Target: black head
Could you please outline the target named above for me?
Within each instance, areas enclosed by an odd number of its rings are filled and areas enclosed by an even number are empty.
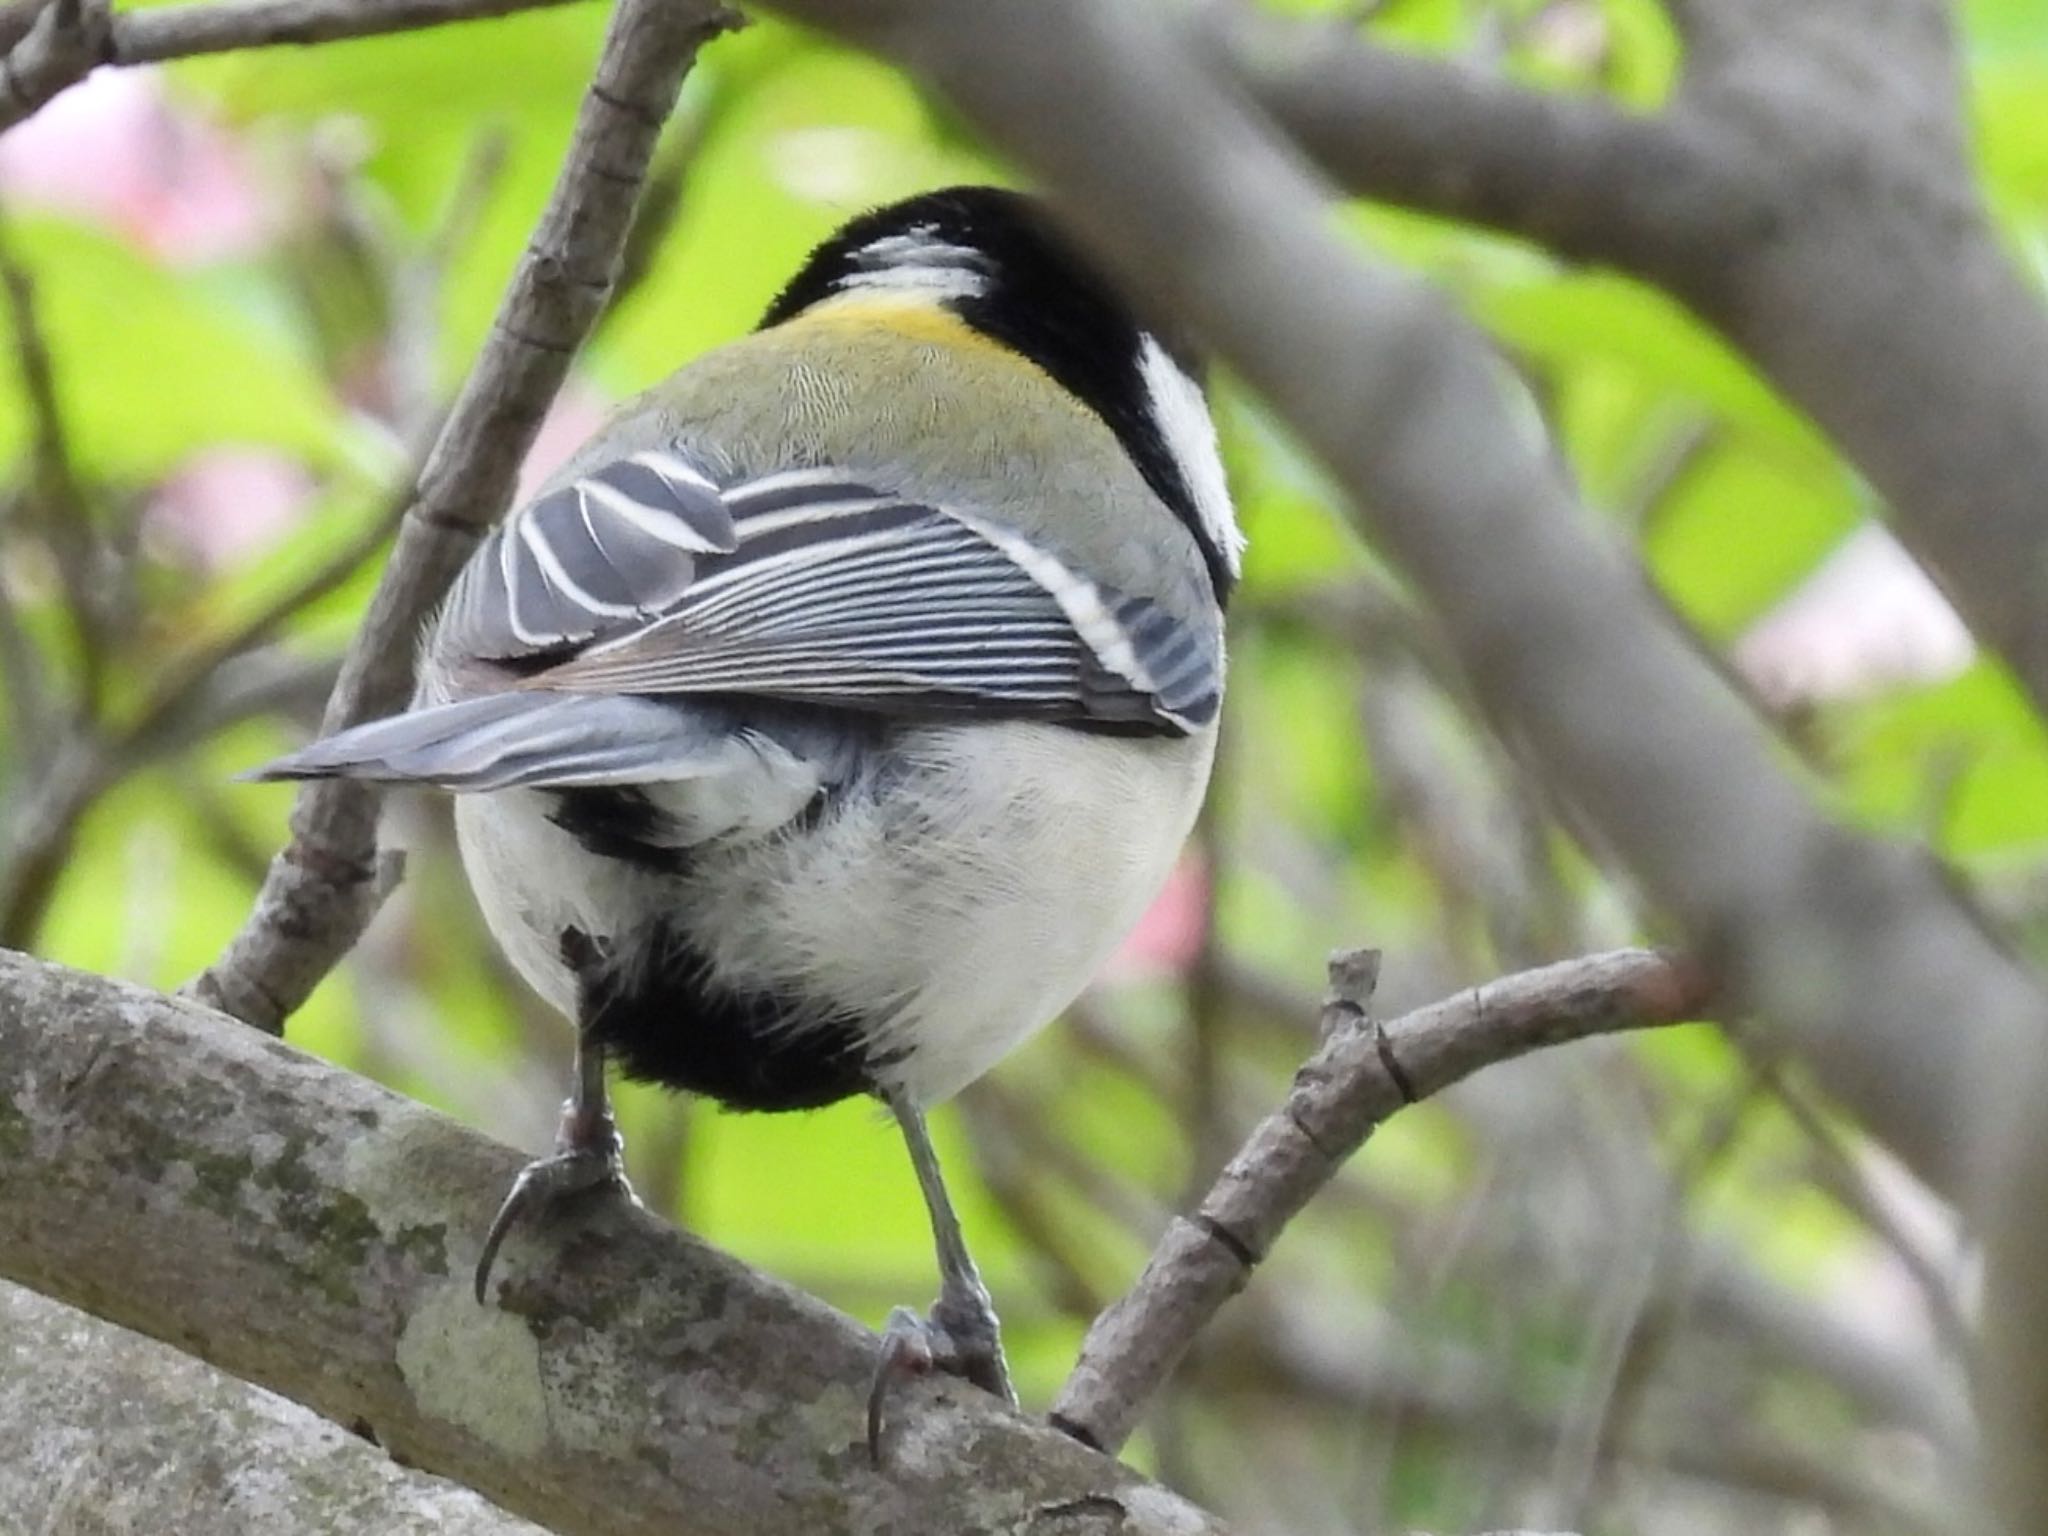
[[[1235,583],[1239,542],[1193,357],[1143,326],[1129,305],[1065,238],[1033,197],[1000,188],[965,186],[920,195],[856,217],[818,248],[766,312],[762,326],[776,325],[822,303],[860,293],[891,294],[941,305],[984,334],[1031,360],[1110,425],[1153,492],[1184,522],[1196,539],[1220,601]]]

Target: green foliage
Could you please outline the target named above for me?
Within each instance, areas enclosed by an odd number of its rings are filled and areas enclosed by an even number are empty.
[[[75,470],[108,537],[133,548],[138,610],[108,679],[118,709],[148,697],[169,656],[233,631],[362,535],[406,458],[362,362],[416,317],[429,389],[444,395],[462,378],[550,188],[603,27],[603,7],[582,5],[375,41],[191,61],[167,72],[178,103],[233,132],[282,229],[256,253],[208,265],[159,260],[123,233],[49,215],[10,214],[5,244],[35,279]],[[1401,806],[1358,706],[1398,660],[1427,673],[1428,635],[1358,637],[1317,608],[1329,592],[1367,590],[1398,613],[1399,589],[1311,462],[1227,379],[1218,414],[1251,548],[1238,620],[1217,823],[1205,846],[1220,944],[1238,962],[1311,995],[1328,949],[1366,939],[1388,950],[1388,993],[1412,1003],[1549,951],[1505,938]],[[1876,510],[1815,426],[1680,306],[1617,275],[1569,268],[1517,243],[1392,210],[1349,212],[1360,241],[1450,289],[1520,372],[1596,514],[1705,645],[1730,648]],[[766,20],[710,49],[688,88],[670,151],[683,166],[678,213],[583,361],[579,390],[615,399],[747,329],[810,244],[852,211],[923,186],[1005,175],[891,69]],[[1456,1101],[1401,1115],[1361,1156],[1342,1211],[1290,1236],[1284,1283],[1398,1314],[1423,1355],[1506,1362],[1490,1434],[1556,1408],[1592,1326],[1586,1295],[1540,1287],[1500,1303],[1498,1277],[1536,1273],[1542,1246],[1612,1236],[1553,1211],[1510,1209],[1525,1157]],[[1031,1134],[1016,1145],[1078,1277],[1112,1295],[1143,1257],[1144,1223],[1182,1199],[1196,1159],[1182,1131],[1203,1007],[1227,1025],[1221,1072],[1235,1127],[1272,1105],[1312,1038],[1310,1016],[1276,1020],[1198,977],[1106,987],[1089,1013],[1131,1056],[1112,1063],[1076,1027],[1053,1030],[997,1076]],[[641,1179],[697,1231],[875,1320],[931,1286],[925,1222],[891,1128],[863,1103],[803,1117],[728,1117],[629,1091],[621,1107]],[[293,1023],[297,1041],[506,1134],[541,1134],[566,1041],[493,955],[465,895],[440,814],[415,805],[393,819],[415,850],[408,884],[357,956]],[[170,987],[211,960],[245,915],[266,855],[283,840],[290,791],[228,782],[312,727],[304,705],[242,724],[117,786],[83,820],[36,947],[65,961]],[[2048,737],[2003,671],[1982,660],[1958,676],[1818,703],[1792,722],[1824,791],[1863,823],[1925,840],[1965,870],[2031,868],[2048,848]],[[1679,49],[1653,0],[1387,0],[1369,24],[1378,40],[1495,63],[1521,80],[1651,109],[1673,89]],[[2036,0],[1976,0],[1964,8],[1982,173],[2014,246],[2048,269],[2048,18]],[[1693,1223],[1790,1283],[1815,1285],[1870,1244],[1836,1201],[1785,1171],[1804,1155],[1800,1133],[1766,1109],[1687,1193]],[[1521,863],[1545,932],[1606,943],[1644,935],[1633,900],[1569,847],[1549,804],[1505,770],[1452,689],[1433,692],[1443,775]],[[1722,1037],[1702,1029],[1530,1071],[1558,1123],[1588,1100],[1640,1096],[1634,1153],[1679,1180],[1709,1115],[1755,1090]],[[201,449],[260,445],[305,465],[316,487],[285,545],[254,544],[213,565],[178,553],[139,509]],[[949,1111],[937,1129],[1032,1400],[1046,1400],[1081,1337],[1014,1205],[973,1176],[976,1131]],[[1497,1506],[1434,1408],[1333,1410],[1288,1447],[1384,1447],[1386,1472],[1360,1519],[1470,1528]],[[73,669],[49,552],[11,525],[0,562],[30,637]],[[337,653],[375,578],[364,568],[293,619],[286,645],[303,656]],[[1238,1438],[1228,1394],[1153,1447],[1162,1467]],[[13,387],[0,391],[0,461],[16,486],[28,478],[32,413]],[[0,790],[18,775],[34,744],[0,740]],[[461,190],[494,151],[502,158],[467,215]],[[1109,1193],[1061,1170],[1054,1150],[1101,1171]],[[1275,10],[1350,13],[1334,0],[1287,0]]]
[[[94,479],[118,485],[144,485],[163,477],[200,449],[225,444],[253,444],[289,450],[319,469],[334,465],[345,450],[343,414],[290,335],[220,289],[149,260],[119,238],[77,223],[35,216],[15,221],[7,234],[16,258],[34,282],[38,310],[55,363],[56,388],[75,454]],[[25,395],[13,388],[0,396],[0,462],[19,463],[27,454],[33,424]]]

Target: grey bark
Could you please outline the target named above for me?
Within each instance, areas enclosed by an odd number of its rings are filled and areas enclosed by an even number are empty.
[[[814,1536],[823,1531],[1066,1533],[1195,1536],[1222,1529],[1212,1518],[1121,1466],[946,1379],[911,1385],[893,1400],[882,1470],[869,1467],[863,1404],[877,1341],[847,1318],[639,1211],[602,1202],[545,1232],[516,1235],[501,1258],[498,1302],[479,1307],[468,1288],[478,1242],[519,1155],[406,1100],[196,1005],[4,953],[0,957],[0,1275],[144,1333],[372,1435],[399,1460],[469,1485],[507,1509],[569,1536]]]
[[[2038,1300],[2048,1258],[2047,995],[1922,853],[1850,832],[1818,810],[1785,753],[1660,612],[1634,569],[1594,535],[1540,442],[1509,411],[1503,370],[1437,297],[1358,258],[1329,227],[1326,189],[1166,23],[1125,3],[1043,0],[1028,11],[982,0],[785,0],[780,8],[904,61],[1061,198],[1076,228],[1127,285],[1208,339],[1336,474],[1380,548],[1399,560],[1442,624],[1492,721],[1720,974],[1731,1006],[1763,1015],[1837,1099],[1935,1188],[1975,1209],[1991,1237],[1990,1437],[2012,1530],[2048,1530],[2048,1311]],[[2037,702],[2048,702],[2048,432],[2048,316],[1989,234],[1961,156],[1949,11],[1933,0],[1695,0],[1679,10],[1692,35],[1685,103],[1738,144],[1762,219],[1735,221],[1742,266],[1716,276],[1712,251],[1670,285],[1724,326],[1855,455],[1893,502],[1902,529],[1983,637],[2010,656]]]
[[[0,1481],[0,1529],[45,1536],[361,1536],[544,1536],[539,1527],[497,1509],[471,1490],[401,1467],[373,1444],[290,1401],[211,1368],[173,1348],[15,1286],[0,1284]]]
[[[738,18],[710,0],[619,0],[593,81],[586,94],[557,185],[508,287],[493,328],[424,465],[393,550],[329,703],[324,725],[330,730],[400,708],[410,692],[415,639],[455,574],[512,494],[519,467],[572,361],[611,294],[640,189],[658,138],[697,49]],[[291,842],[275,857],[250,916],[217,962],[190,984],[197,999],[274,1033],[360,936],[397,872],[377,857],[376,835],[380,793],[374,785],[334,779],[303,785],[293,808]]]
[[[206,53],[286,45],[301,45],[486,18],[562,4],[570,0],[217,0],[213,3],[187,3],[139,13],[113,13],[105,0],[60,0],[42,7],[15,37],[0,40],[0,130],[13,126],[99,66],[135,65]]]
[[[1291,1221],[1378,1126],[1399,1109],[1443,1090],[1481,1068],[1540,1048],[1603,1033],[1674,1023],[1697,1016],[1710,1000],[1702,976],[1682,961],[1647,951],[1622,951],[1563,962],[1475,988],[1382,1025],[1368,1016],[1378,957],[1343,956],[1331,963],[1332,994],[1323,1011],[1324,1044],[1299,1071],[1286,1101],[1259,1123],[1191,1215],[1174,1219],[1132,1290],[1097,1317],[1053,1411],[1054,1421],[1091,1444],[1113,1450],[1125,1443],[1143,1409],[1222,1305],[1241,1290]]]
[[[1439,61],[1393,56],[1331,26],[1240,17],[1208,34],[1260,105],[1345,189],[1504,229],[1661,285],[1721,331],[1838,442],[1887,499],[1895,527],[1985,641],[2007,656],[2037,704],[2048,709],[2048,520],[2039,515],[2039,488],[2048,477],[2048,311],[1992,223],[1971,168],[1954,17],[1941,0],[1733,0],[1675,6],[1688,43],[1682,91],[1660,116],[1632,118],[1598,102],[1546,96]]]
[[[1733,1009],[1760,1011],[1800,1049],[1826,1087],[1934,1186],[1956,1196],[1980,1187],[1993,1142],[2013,1123],[2048,1020],[2048,998],[1919,852],[1851,832],[1819,811],[1770,735],[1656,607],[1636,570],[1593,533],[1540,440],[1510,408],[1510,377],[1482,341],[1425,288],[1362,260],[1329,227],[1326,190],[1165,23],[1130,4],[1045,0],[1026,13],[987,0],[784,0],[781,9],[906,61],[1060,197],[1076,228],[1135,292],[1189,320],[1336,473],[1377,545],[1401,561],[1442,624],[1494,725],[1549,781],[1591,841],[1608,849],[1683,928],[1690,951],[1717,972]]]

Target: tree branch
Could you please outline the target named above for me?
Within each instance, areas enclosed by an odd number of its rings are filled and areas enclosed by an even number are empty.
[[[9,1450],[0,1460],[0,1504],[23,1531],[176,1531],[181,1536],[238,1536],[254,1528],[296,1533],[354,1528],[387,1536],[545,1536],[538,1527],[497,1510],[471,1491],[399,1466],[374,1445],[275,1395],[208,1368],[189,1356],[16,1287],[0,1284],[0,1432]]]
[[[1131,1536],[1220,1532],[1211,1518],[1112,1462],[956,1383],[932,1379],[895,1398],[882,1471],[869,1467],[862,1408],[877,1341],[844,1317],[635,1209],[604,1201],[540,1234],[513,1238],[495,1306],[478,1306],[466,1278],[494,1202],[518,1156],[418,1105],[196,1006],[17,956],[0,958],[0,1274],[179,1347],[373,1437],[401,1462],[466,1482],[506,1508],[569,1536],[814,1536],[820,1531],[1091,1533],[1112,1525]]]
[[[138,65],[221,51],[319,43],[489,18],[565,4],[572,0],[219,0],[112,14],[105,0],[60,0],[46,7],[0,60],[0,132],[20,121],[100,65]]]
[[[1371,196],[1516,234],[1570,257],[1640,272],[1677,272],[1712,266],[1730,228],[1755,221],[1757,197],[1732,137],[1693,115],[1632,116],[1597,97],[1540,92],[1463,63],[1374,46],[1352,26],[1325,19],[1285,19],[1232,3],[1208,14],[1203,42],[1253,100],[1337,182]]]
[[[1288,1224],[1378,1126],[1399,1109],[1441,1091],[1485,1066],[1573,1039],[1694,1019],[1710,1000],[1703,976],[1684,962],[1647,951],[1622,951],[1558,964],[1489,983],[1381,1026],[1367,1014],[1378,956],[1344,955],[1331,962],[1331,994],[1323,1009],[1324,1044],[1300,1071],[1285,1103],[1261,1121],[1202,1200],[1192,1218],[1175,1218],[1133,1288],[1097,1318],[1053,1411],[1053,1422],[1088,1444],[1114,1451],[1128,1438],[1142,1410],[1219,1308],[1242,1288]]]
[[[1962,75],[1950,9],[1932,0],[1827,0],[1795,6],[1690,3],[1675,7],[1689,44],[1682,92],[1662,117],[1634,120],[1598,104],[1536,94],[1436,61],[1392,56],[1320,24],[1243,17],[1220,34],[1234,73],[1273,118],[1345,190],[1482,223],[1661,285],[1721,332],[1843,447],[1886,499],[1902,542],[1933,571],[1979,637],[2009,658],[2037,705],[2048,710],[2048,520],[2039,517],[2039,487],[2048,481],[2048,317],[2037,288],[2017,267],[1978,195],[1958,86]],[[1943,430],[1927,428],[1932,401],[1940,402]]]
[[[1191,321],[1337,475],[1381,548],[1400,560],[1441,621],[1494,726],[1531,759],[1595,841],[1609,848],[1683,928],[1689,949],[1724,982],[1731,1007],[1764,1012],[1806,1056],[1823,1084],[1937,1188],[1956,1194],[1982,1173],[1985,1148],[2019,1114],[2015,1064],[2034,1062],[2048,1001],[1919,853],[1850,833],[1817,811],[1766,731],[1655,608],[1635,571],[1594,538],[1539,439],[1511,412],[1498,359],[1435,295],[1359,259],[1329,227],[1325,190],[1196,62],[1172,28],[1128,4],[1043,0],[1028,15],[988,0],[781,0],[783,10],[904,59],[1061,196],[1074,226],[1133,291]]]
[[[700,46],[737,20],[711,0],[620,0],[555,190],[505,296],[496,323],[423,469],[385,573],[348,655],[324,721],[329,730],[398,708],[410,690],[413,648],[421,625],[485,530],[508,502],[520,464],[554,395],[610,292],[642,179],[685,72]],[[382,895],[375,841],[379,796],[370,786],[339,780],[307,785],[294,804],[291,843],[275,858],[251,916],[218,961],[190,985],[195,998],[274,1033],[361,934]]]

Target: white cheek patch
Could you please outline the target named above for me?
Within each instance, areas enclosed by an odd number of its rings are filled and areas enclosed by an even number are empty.
[[[973,298],[983,295],[989,287],[988,258],[975,248],[940,239],[932,226],[927,225],[876,240],[852,254],[861,269],[838,280],[836,286],[843,292],[908,292],[935,299]]]
[[[1219,553],[1231,577],[1238,576],[1245,539],[1237,525],[1220,456],[1214,425],[1200,388],[1149,333],[1141,341],[1140,370],[1146,391],[1148,411],[1192,498],[1206,541]]]

